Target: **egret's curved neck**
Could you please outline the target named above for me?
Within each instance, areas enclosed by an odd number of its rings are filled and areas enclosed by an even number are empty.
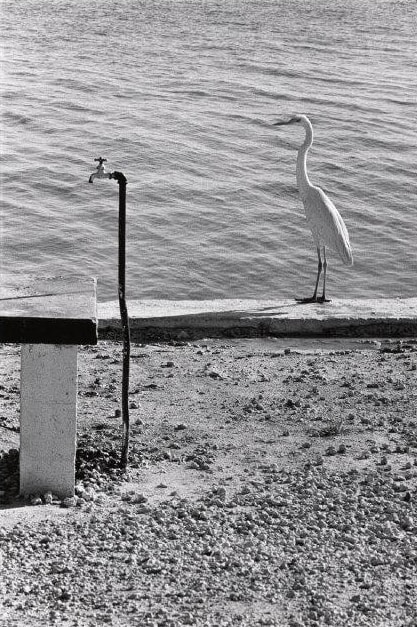
[[[311,185],[307,172],[307,153],[313,142],[313,129],[310,122],[306,121],[303,125],[306,131],[305,139],[298,151],[296,173],[297,183],[300,195],[303,196]]]

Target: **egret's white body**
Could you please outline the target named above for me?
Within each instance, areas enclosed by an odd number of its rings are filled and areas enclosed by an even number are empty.
[[[306,131],[305,140],[298,150],[296,174],[298,188],[304,207],[307,220],[317,249],[318,261],[318,269],[315,289],[312,298],[298,299],[304,302],[326,302],[325,290],[327,265],[326,252],[326,247],[336,252],[345,265],[353,265],[352,249],[350,245],[348,231],[342,218],[335,206],[322,189],[311,184],[307,171],[307,154],[313,142],[313,130],[310,120],[304,115],[296,115],[285,121],[279,121],[275,125],[293,124],[298,123],[302,125]],[[324,269],[323,284],[323,293],[321,297],[317,297],[317,292],[322,269]],[[323,251],[323,262],[321,256],[321,251]]]

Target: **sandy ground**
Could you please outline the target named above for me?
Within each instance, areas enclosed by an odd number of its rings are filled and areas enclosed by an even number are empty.
[[[309,626],[324,625],[417,626],[417,522],[414,514],[417,495],[417,341],[280,340],[267,338],[132,346],[130,398],[131,430],[130,470],[123,476],[117,468],[121,433],[119,411],[122,348],[115,342],[100,342],[97,347],[79,350],[79,446],[77,464],[77,498],[71,503],[33,506],[16,498],[17,456],[8,449],[18,448],[19,351],[9,344],[1,348],[0,385],[0,479],[0,625],[246,625]]]

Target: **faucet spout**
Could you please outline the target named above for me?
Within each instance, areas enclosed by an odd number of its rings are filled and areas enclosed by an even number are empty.
[[[97,171],[91,174],[91,175],[89,179],[89,183],[93,183],[95,178],[112,178],[112,174],[105,171],[105,167],[104,164],[107,160],[107,159],[100,157],[95,159],[95,161],[98,161]]]

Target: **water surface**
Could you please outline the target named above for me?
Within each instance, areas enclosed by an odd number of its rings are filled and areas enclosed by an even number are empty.
[[[416,237],[417,209],[416,55],[417,3],[413,0],[320,0],[121,0],[115,3],[92,0],[3,0],[1,7],[3,47],[1,265],[3,280],[30,272],[40,275],[86,273],[99,277],[99,300],[117,298],[117,185],[113,180],[87,184],[96,156],[107,156],[109,169],[123,171],[128,179],[128,297],[133,298],[285,298],[312,292],[316,267],[315,251],[295,185],[296,149],[304,137],[301,128],[271,126],[278,117],[296,112],[309,114],[315,129],[315,142],[309,157],[310,178],[331,196],[349,228],[355,263],[350,269],[329,253],[329,294],[340,297],[415,296],[417,263]]]

